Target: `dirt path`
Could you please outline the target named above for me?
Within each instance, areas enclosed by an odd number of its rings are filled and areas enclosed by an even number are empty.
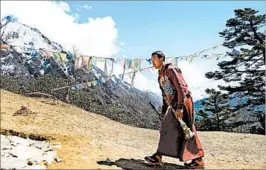
[[[58,155],[63,161],[60,163],[54,163],[47,168],[50,169],[64,169],[68,168],[75,169],[83,168],[96,169],[117,169],[117,166],[98,165],[97,161],[102,161],[109,157],[113,162],[122,158],[127,160],[136,159],[141,159],[145,156],[153,153],[156,149],[159,135],[158,131],[138,128],[125,125],[96,114],[90,113],[71,105],[68,105],[62,102],[49,99],[39,99],[26,97],[1,90],[1,129],[10,129],[28,134],[38,134],[50,138],[53,143],[61,143],[62,147],[57,149]],[[265,164],[266,156],[265,141],[266,137],[261,135],[244,134],[240,134],[221,132],[198,132],[205,151],[205,160],[207,169],[262,169],[266,168]],[[32,114],[25,116],[12,116],[24,104],[28,105],[31,111],[36,112],[36,114]],[[174,164],[183,165],[179,161],[172,158],[164,157],[163,160]]]

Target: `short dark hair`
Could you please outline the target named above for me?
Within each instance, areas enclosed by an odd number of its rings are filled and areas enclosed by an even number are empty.
[[[152,53],[152,56],[155,55],[159,56],[157,57],[159,58],[163,58],[163,61],[165,61],[165,56],[163,52],[161,51],[156,51]]]

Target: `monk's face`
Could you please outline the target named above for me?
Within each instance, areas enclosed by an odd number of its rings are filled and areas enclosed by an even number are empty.
[[[157,55],[153,55],[152,57],[151,55],[151,60],[153,65],[155,69],[160,69],[163,65],[163,58],[158,58],[158,56]]]

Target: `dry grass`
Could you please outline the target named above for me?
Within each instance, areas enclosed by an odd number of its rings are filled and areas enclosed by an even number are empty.
[[[92,113],[87,112],[72,105],[69,105],[60,101],[55,101],[51,99],[33,98],[26,97],[1,90],[1,129],[11,129],[15,131],[31,134],[41,135],[50,139],[52,143],[61,143],[62,147],[57,149],[59,157],[63,159],[63,162],[50,165],[48,169],[77,169],[81,168],[98,169],[117,169],[117,167],[113,167],[98,165],[97,161],[105,160],[108,156],[112,160],[116,160],[120,158],[127,158],[142,159],[145,155],[153,153],[156,149],[159,135],[157,131],[132,127],[111,120],[102,116]],[[260,169],[265,168],[266,153],[265,144],[265,136],[248,134],[237,134],[221,132],[199,132],[200,138],[205,150],[205,156],[206,168],[241,169],[239,168],[252,169]],[[37,113],[24,116],[12,116],[16,111],[20,109],[22,105],[27,105],[31,111]],[[183,164],[177,160],[165,157],[163,160],[179,164]]]

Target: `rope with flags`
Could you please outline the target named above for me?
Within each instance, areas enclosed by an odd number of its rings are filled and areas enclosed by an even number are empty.
[[[121,66],[122,64],[123,72],[118,76],[123,80],[125,74],[133,74],[131,84],[133,85],[134,80],[136,72],[140,72],[154,67],[152,66],[145,68],[141,68],[141,63],[146,60],[150,64],[152,64],[150,58],[137,58],[133,59],[125,58],[116,59],[112,57],[107,58],[98,56],[90,56],[82,54],[74,55],[70,52],[54,51],[43,49],[38,50],[44,52],[44,59],[52,58],[58,65],[59,67],[67,77],[69,77],[67,69],[66,61],[74,61],[75,69],[83,68],[89,71],[93,65],[97,65],[97,62],[103,62],[104,66],[104,73],[107,75],[106,78],[114,77],[113,72],[114,63],[120,63]],[[193,54],[185,56],[171,57],[166,57],[166,61],[172,63],[177,66],[179,60],[185,60],[191,62],[195,58],[199,57],[209,59],[216,58],[218,61],[222,57],[228,55],[224,53],[206,55],[202,55],[202,53],[212,50],[214,50],[222,45],[217,45],[213,47],[205,49]],[[4,20],[7,22],[18,22],[16,18],[10,15],[3,18],[2,21]],[[238,50],[234,49],[232,51],[233,54],[239,55],[240,53]],[[45,62],[41,63],[45,65],[44,69],[50,66]],[[30,56],[34,56],[38,54],[32,51]],[[125,71],[131,69],[134,71],[127,72]],[[95,82],[102,82],[102,79]],[[35,27],[34,30],[38,30]],[[112,68],[108,70],[108,67]]]
[[[141,72],[145,70],[153,68],[153,66],[150,66],[145,68],[141,68],[141,61],[144,60],[144,59],[131,59],[125,58],[121,60],[121,59],[116,60],[112,58],[107,58],[91,56],[81,56],[77,57],[75,56],[69,57],[71,53],[63,52],[59,52],[43,49],[39,49],[40,52],[44,54],[44,59],[48,59],[51,58],[57,63],[59,67],[67,77],[68,77],[72,79],[74,78],[72,77],[67,74],[66,65],[66,60],[73,60],[73,58],[77,59],[74,61],[76,69],[81,68],[85,69],[88,71],[90,71],[92,65],[97,65],[97,62],[104,62],[104,71],[106,75],[105,79],[115,76],[111,73],[113,73],[113,66],[114,62],[122,64],[123,69],[123,73],[118,76],[123,80],[125,74],[134,74],[131,76],[132,82],[131,80],[131,85],[133,85],[136,72]],[[202,53],[211,50],[215,49],[220,46],[215,46],[190,55],[188,56],[198,57]],[[168,62],[171,62],[177,66],[177,61],[185,57],[166,57],[166,59],[168,59]],[[88,86],[94,85],[98,85],[106,81],[100,79],[88,83]],[[201,57],[208,58],[205,56],[210,56],[209,58],[213,58],[218,56],[218,58],[220,54],[213,54],[211,55],[204,55]],[[107,64],[109,60],[112,63],[108,65],[112,67],[110,72],[107,71]],[[234,49],[231,51],[236,54],[239,54],[240,52]],[[30,56],[37,55],[36,52],[32,51]],[[128,69],[132,69],[134,71],[127,72],[125,71]],[[151,64],[150,59],[145,59],[147,61]],[[80,85],[76,86],[79,88],[79,86],[82,87]],[[41,63],[45,64],[44,62]]]

